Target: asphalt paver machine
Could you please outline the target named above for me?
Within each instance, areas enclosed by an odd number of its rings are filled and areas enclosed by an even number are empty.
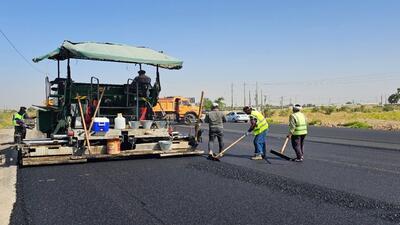
[[[53,81],[46,77],[46,105],[37,107],[37,129],[45,134],[45,138],[24,139],[18,146],[20,166],[85,162],[94,159],[130,157],[140,155],[157,155],[161,156],[192,155],[202,154],[204,152],[197,149],[197,143],[195,137],[173,132],[168,121],[154,121],[152,107],[156,105],[161,88],[159,69],[181,69],[183,62],[166,54],[148,48],[109,43],[83,42],[75,43],[66,40],[59,48],[43,56],[33,59],[34,63],[45,59],[56,60],[58,69],[57,76]],[[72,79],[70,64],[70,59],[105,61],[137,64],[141,68],[142,64],[156,67],[156,79],[154,84],[145,87],[130,77],[125,84],[106,84],[101,82],[98,77],[90,76],[90,83],[76,82]],[[110,128],[105,132],[97,132],[87,131],[84,125],[89,124],[93,118],[108,118]],[[118,113],[127,120],[127,126],[121,129],[114,129],[113,125]],[[67,71],[66,77],[62,77],[60,73],[60,61],[66,61]],[[111,147],[114,151],[109,151]]]

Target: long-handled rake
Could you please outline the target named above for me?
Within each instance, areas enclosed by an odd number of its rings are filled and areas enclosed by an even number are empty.
[[[246,135],[243,135],[234,142],[227,147],[221,152],[218,154],[214,156],[215,155],[210,155],[206,158],[213,161],[220,161],[220,159],[226,151],[227,151],[232,147],[242,140],[242,139],[246,137]]]
[[[275,155],[276,155],[284,159],[291,161],[293,159],[283,154],[285,150],[285,148],[289,140],[289,137],[286,137],[284,144],[281,149],[280,152],[275,151],[271,149],[270,152]]]

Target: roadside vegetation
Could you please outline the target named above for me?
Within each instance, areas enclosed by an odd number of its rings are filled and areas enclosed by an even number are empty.
[[[382,106],[360,105],[328,106],[314,106],[302,108],[307,118],[309,125],[315,126],[338,127],[359,128],[368,129],[391,130],[400,130],[400,105],[391,104]],[[291,107],[282,108],[266,107],[262,110],[270,124],[287,124],[289,115],[291,114]],[[5,128],[12,128],[12,117],[16,110],[0,110],[0,129]],[[228,112],[231,110],[223,104],[223,100],[222,98],[215,102],[220,103],[224,111]],[[35,115],[35,110],[31,108],[28,109],[28,114],[32,116]],[[212,101],[209,100],[205,105],[211,105]],[[234,111],[241,111],[240,107]]]
[[[392,130],[400,130],[400,106],[398,105],[372,106],[366,105],[347,105],[343,106],[331,106],[309,107],[302,109],[308,120],[309,125],[317,126],[338,127],[360,128],[369,129]],[[274,122],[277,123],[286,123],[291,112],[290,108],[276,109],[267,108],[263,110],[264,114]]]
[[[12,120],[13,115],[18,111],[16,110],[0,110],[0,129],[7,128],[11,128],[13,127]],[[27,112],[29,116],[34,116],[36,113],[35,109],[31,108],[28,108]]]
[[[9,110],[2,110],[4,111],[0,111],[0,128],[11,128],[12,126],[12,118],[13,114],[17,111]]]

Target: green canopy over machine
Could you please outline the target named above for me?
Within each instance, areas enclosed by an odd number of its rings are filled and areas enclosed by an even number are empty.
[[[44,59],[49,59],[61,61],[68,59],[98,60],[101,61],[109,61],[140,64],[145,64],[167,69],[181,69],[183,62],[180,60],[165,54],[148,48],[131,46],[122,44],[90,42],[78,42],[76,43],[66,40],[59,48],[45,55],[33,59],[33,62],[38,62]]]

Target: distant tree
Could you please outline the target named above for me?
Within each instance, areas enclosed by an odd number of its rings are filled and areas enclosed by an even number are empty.
[[[209,98],[205,98],[204,100],[203,107],[205,110],[211,110],[212,104],[213,103]]]
[[[398,88],[397,91],[398,92],[389,96],[388,101],[390,104],[395,104],[399,102],[400,98],[400,88]]]
[[[214,102],[217,103],[220,109],[224,109],[226,105],[224,102],[224,98],[222,97],[217,98]]]

